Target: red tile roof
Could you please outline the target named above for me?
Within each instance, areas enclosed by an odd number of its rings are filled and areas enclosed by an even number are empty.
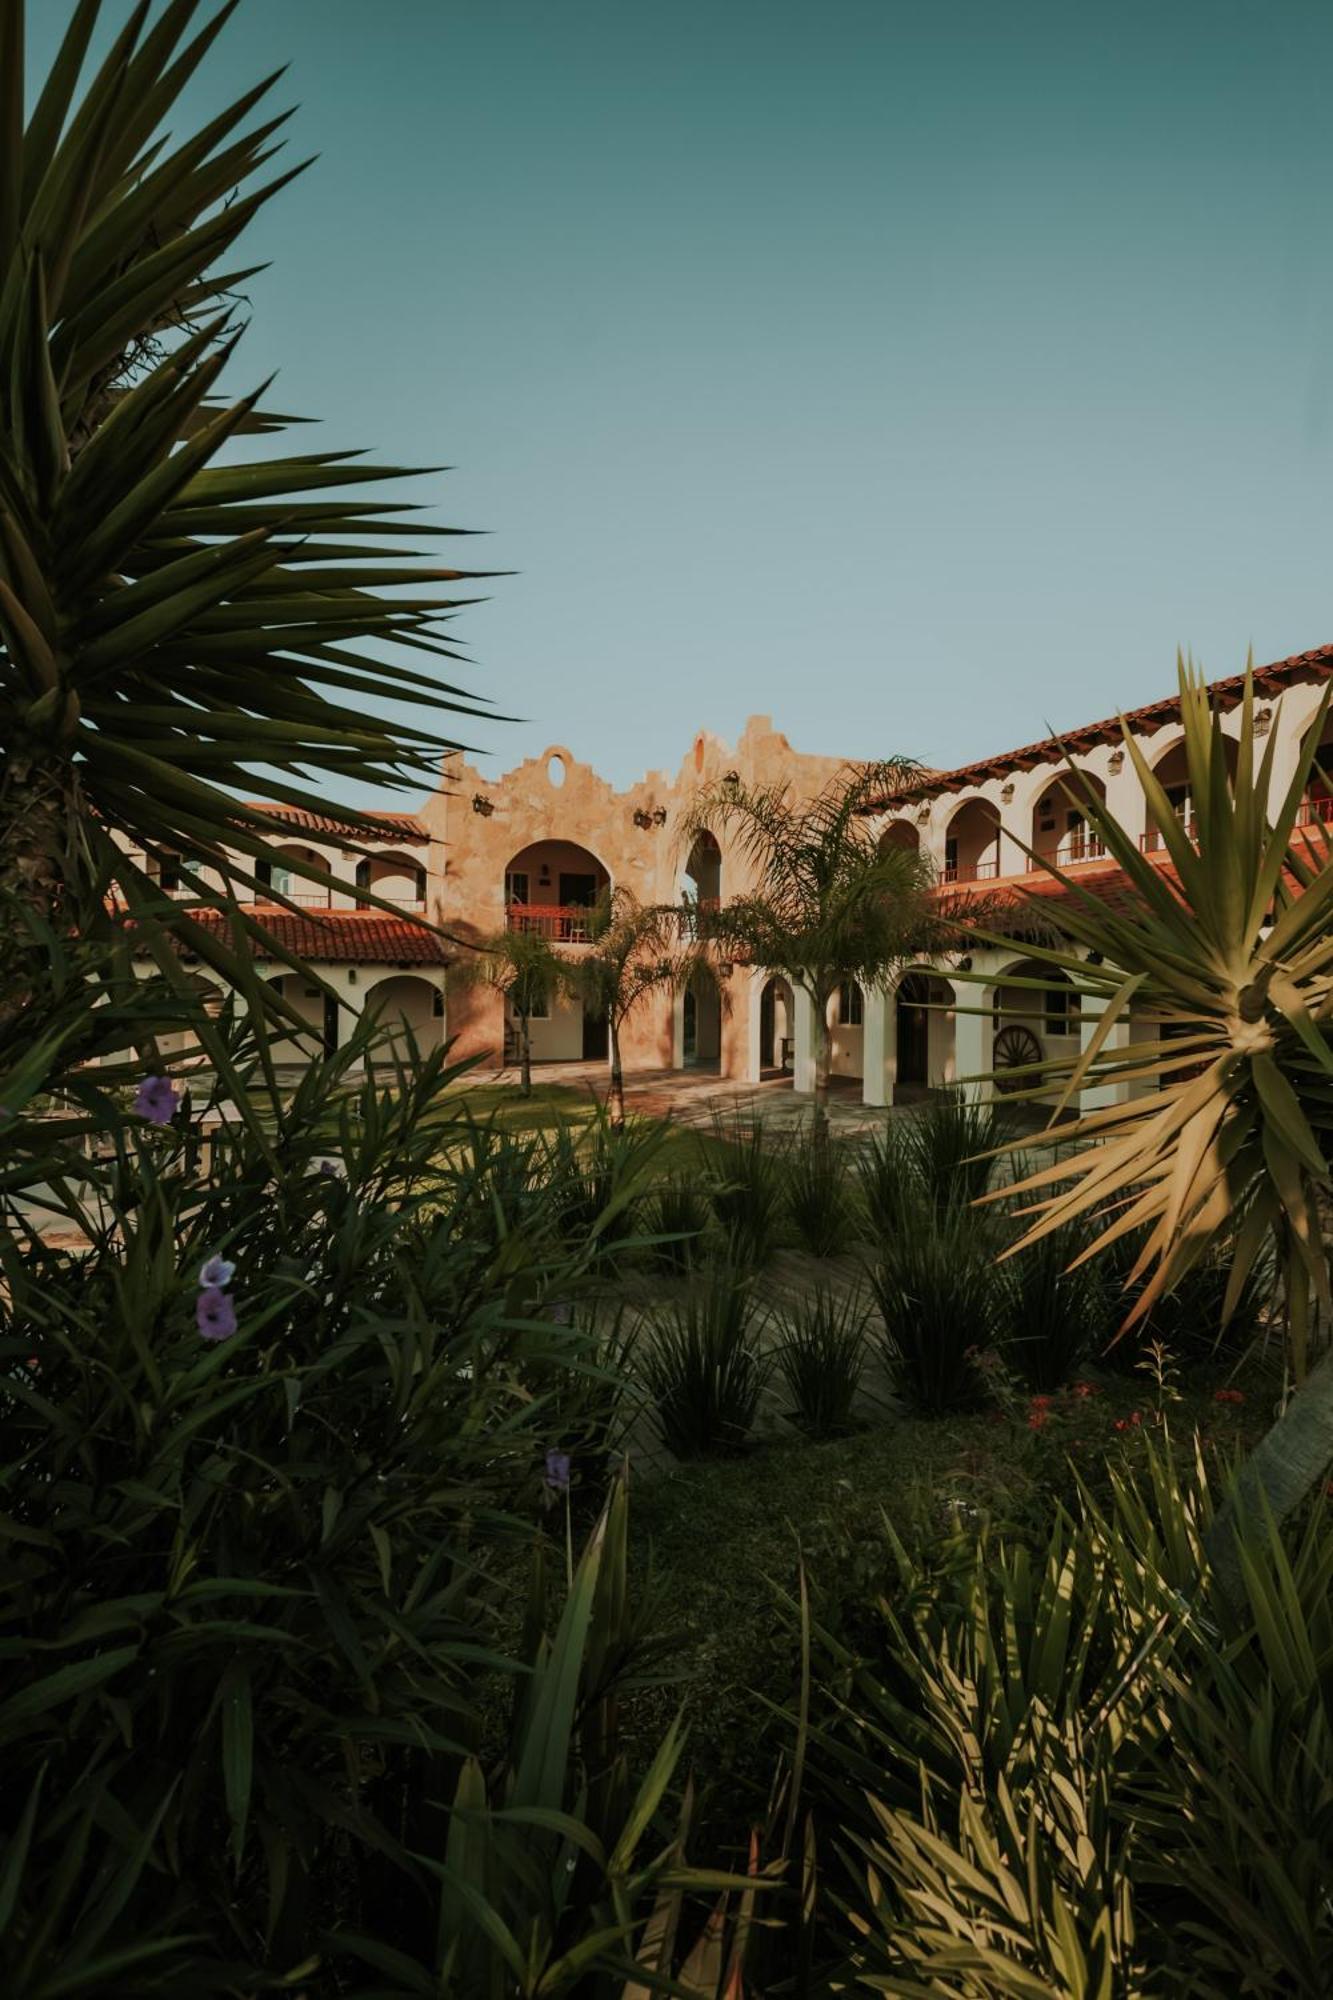
[[[369,829],[331,815],[320,814],[302,807],[260,800],[244,801],[247,806],[309,833],[361,840],[375,837],[376,832],[403,843],[427,843],[430,838],[429,832],[415,814],[375,812],[365,815],[372,824]]]
[[[887,795],[866,810],[873,811],[901,803],[910,798],[967,788],[1016,769],[1024,770],[1059,759],[1067,752],[1084,752],[1100,743],[1121,741],[1121,717],[1113,716],[965,766],[925,774],[919,782],[903,791]],[[1333,645],[1327,645],[1254,669],[1255,696],[1273,697],[1292,684],[1323,680],[1333,673]],[[1180,721],[1180,698],[1178,693],[1126,713],[1122,720],[1137,732],[1151,734],[1164,725]],[[1239,705],[1243,695],[1243,673],[1209,683],[1209,694],[1217,709],[1226,710]]]
[[[291,912],[275,907],[260,906],[252,913],[285,952],[316,963],[443,964],[451,957],[446,941],[426,927],[407,918],[360,911]],[[222,914],[202,909],[193,915],[204,928],[223,928]]]

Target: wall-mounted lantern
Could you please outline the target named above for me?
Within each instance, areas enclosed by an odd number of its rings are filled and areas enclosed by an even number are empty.
[[[490,817],[495,810],[494,802],[482,794],[478,793],[473,797],[472,808],[475,813],[484,817]]]
[[[1011,803],[1014,797],[1015,787],[1012,779],[1001,788],[1000,799],[1003,804],[1007,805]]]
[[[1271,709],[1267,707],[1260,707],[1255,710],[1253,727],[1255,736],[1265,736],[1271,727],[1272,713]]]
[[[1108,761],[1108,770],[1111,775],[1118,775],[1123,768],[1125,759],[1125,753],[1123,748],[1114,751]]]
[[[643,808],[636,808],[632,813],[633,824],[642,829],[648,828],[652,822],[651,814]]]
[[[735,968],[731,961],[721,961],[717,967],[718,978],[725,980],[730,979]]]
[[[651,816],[653,824],[660,827],[665,825],[667,820],[667,810],[663,807],[656,807]]]
[[[916,819],[919,824],[924,824],[928,822],[930,818],[931,809],[929,803],[924,803],[917,809]]]

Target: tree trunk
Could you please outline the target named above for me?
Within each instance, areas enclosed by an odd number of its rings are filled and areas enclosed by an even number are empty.
[[[531,1058],[530,1021],[528,1013],[520,1013],[520,1094],[525,1098],[531,1096]]]
[[[1325,1477],[1333,1460],[1333,1354],[1330,1350],[1292,1396],[1285,1410],[1246,1460],[1237,1479],[1233,1497],[1220,1511],[1206,1536],[1207,1553],[1224,1592],[1236,1604],[1244,1601],[1244,1587],[1237,1539],[1232,1528],[1238,1511],[1249,1521],[1261,1521],[1265,1505],[1278,1523],[1302,1500],[1316,1482]]]
[[[812,1139],[816,1145],[826,1145],[830,1133],[828,1109],[830,1062],[827,1016],[828,995],[814,995],[812,1030],[813,1052],[813,1092]]]
[[[612,1016],[608,1022],[611,1063],[608,1102],[609,1121],[613,1128],[622,1128],[625,1122],[624,1088],[618,1025]]]

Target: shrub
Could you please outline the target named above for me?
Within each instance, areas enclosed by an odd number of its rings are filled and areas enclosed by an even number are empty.
[[[475,1133],[451,1128],[445,1090],[458,1073],[436,1052],[354,1075],[369,1046],[363,1032],[282,1098],[223,1122],[203,1148],[196,1117],[159,1128],[122,1118],[86,1197],[67,1182],[62,1196],[87,1245],[65,1250],[31,1237],[13,1206],[0,1229],[1,1642],[9,1661],[0,1733],[11,1805],[2,1934],[6,1992],[258,1990],[313,1958],[321,1932],[366,1920],[410,1951],[433,1939],[435,1922],[406,1853],[439,1849],[439,1814],[493,1636],[492,1580],[522,1538],[548,1439],[527,1379],[575,1350],[581,1335],[542,1318],[551,1299],[578,1297],[587,1243],[559,1244],[545,1223],[497,1237],[484,1202],[454,1208],[455,1190],[478,1175]],[[527,1187],[529,1175],[493,1133],[482,1144],[491,1185]]]
[[[612,1269],[639,1228],[640,1208],[652,1165],[664,1142],[666,1127],[662,1121],[637,1118],[615,1126],[603,1107],[598,1107],[585,1123],[562,1123],[546,1141],[548,1181],[556,1204],[561,1232],[570,1240],[588,1242],[596,1263]]]
[[[852,1234],[855,1217],[848,1168],[843,1150],[829,1138],[821,1142],[804,1134],[792,1149],[787,1165],[787,1209],[799,1241],[816,1257],[832,1257],[845,1248]]]
[[[765,1263],[774,1245],[783,1203],[785,1148],[766,1133],[758,1118],[746,1123],[737,1112],[727,1118],[715,1112],[713,1119],[713,1133],[718,1161],[710,1189],[711,1205],[727,1241],[729,1262],[750,1269]]]
[[[954,1209],[918,1217],[886,1240],[870,1273],[870,1289],[883,1324],[883,1353],[894,1388],[915,1408],[931,1416],[971,1407],[978,1399],[979,1383],[969,1355],[993,1343],[1002,1286],[993,1265],[991,1243],[972,1214]]]
[[[920,1192],[913,1163],[904,1140],[903,1121],[892,1119],[882,1132],[872,1134],[857,1151],[855,1168],[862,1198],[872,1234],[883,1237],[893,1235],[920,1207]]]
[[[1110,1322],[1099,1362],[1119,1372],[1136,1372],[1142,1365],[1145,1347],[1157,1340],[1183,1365],[1233,1364],[1247,1348],[1267,1335],[1277,1282],[1271,1257],[1261,1257],[1247,1276],[1226,1327],[1222,1326],[1222,1311],[1232,1264],[1232,1246],[1226,1241],[1203,1255],[1178,1284],[1155,1302],[1145,1320],[1117,1338],[1117,1330],[1147,1281],[1127,1282],[1142,1241],[1138,1234],[1123,1238],[1098,1257],[1109,1302]]]
[[[623,1306],[610,1313],[591,1299],[577,1306],[563,1302],[550,1309],[554,1331],[549,1349],[536,1360],[525,1377],[542,1401],[538,1422],[548,1446],[568,1458],[575,1490],[590,1490],[600,1498],[625,1450],[640,1400],[633,1368],[638,1335]]]
[[[791,1404],[785,1413],[795,1427],[813,1438],[837,1437],[855,1429],[854,1413],[866,1365],[869,1310],[859,1293],[838,1294],[822,1285],[783,1311],[785,1336],[777,1350],[777,1364]]]
[[[663,1442],[680,1459],[738,1452],[748,1444],[770,1364],[761,1352],[761,1338],[767,1316],[758,1313],[747,1278],[723,1263],[698,1283],[681,1305],[652,1318],[641,1345],[642,1371]]]

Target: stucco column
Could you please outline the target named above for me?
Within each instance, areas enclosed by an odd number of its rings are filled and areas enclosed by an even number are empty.
[[[326,966],[322,971],[322,976],[335,991],[338,999],[337,1028],[337,1045],[340,1049],[348,1040],[365,1007],[367,994],[366,985],[367,971],[365,967],[345,966]]]
[[[743,971],[737,966],[726,986],[722,1018],[722,1075],[740,1082],[756,1084],[761,1080],[762,1043],[761,1027],[762,997],[767,977],[762,968]]]
[[[1128,1101],[1131,1087],[1127,1081],[1084,1084],[1078,1095],[1078,1107],[1081,1113]],[[1104,1013],[1106,1003],[1098,996],[1086,994],[1082,995],[1080,1035],[1082,1051],[1087,1052]],[[1111,1028],[1103,1045],[1103,1049],[1122,1049],[1129,1046],[1131,1038],[1130,1020],[1124,1013]]]
[[[993,1094],[993,1085],[980,1079],[988,1075],[993,1065],[994,1018],[992,1009],[993,989],[965,980],[950,982],[955,996],[955,1077],[965,1096],[974,1100],[989,1099]]]
[[[896,1034],[897,1015],[895,994],[883,986],[867,989],[863,1002],[863,1103],[868,1106],[892,1106],[897,1064]]]
[[[793,1034],[794,1044],[793,1087],[798,1094],[813,1094],[815,1078],[814,1043],[814,1005],[808,993],[802,987],[792,986],[794,1015]]]

